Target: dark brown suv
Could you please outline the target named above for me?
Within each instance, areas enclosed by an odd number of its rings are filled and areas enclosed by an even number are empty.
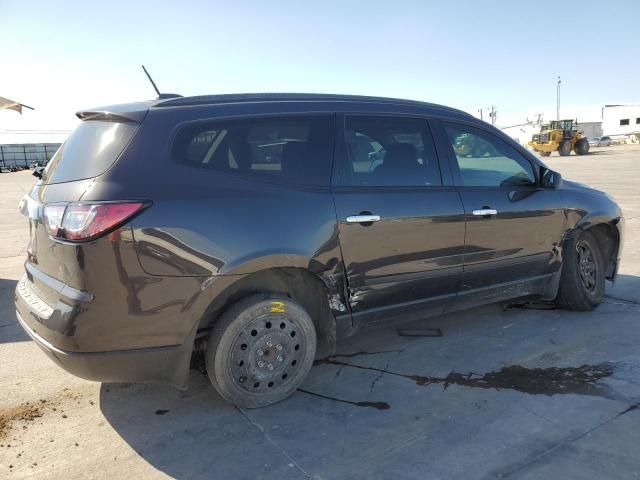
[[[497,129],[465,113],[450,108],[405,100],[329,95],[261,94],[171,98],[79,112],[80,124],[48,165],[20,208],[29,218],[31,234],[25,275],[16,289],[16,308],[23,327],[53,360],[77,376],[107,382],[154,381],[185,388],[192,354],[204,350],[208,374],[213,385],[226,400],[245,407],[258,407],[282,400],[295,390],[307,375],[316,356],[332,352],[337,340],[379,322],[415,320],[457,309],[522,297],[540,297],[577,310],[590,310],[602,301],[605,279],[614,279],[620,254],[623,219],[619,207],[606,194],[566,181]]]

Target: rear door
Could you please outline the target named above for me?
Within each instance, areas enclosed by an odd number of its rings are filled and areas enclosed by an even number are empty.
[[[464,211],[459,195],[453,186],[450,175],[442,175],[427,119],[410,117],[354,114],[339,116],[333,191],[338,219],[340,242],[348,280],[349,300],[355,322],[375,322],[399,317],[408,319],[430,310],[440,311],[454,299],[461,280],[464,248]]]
[[[486,291],[481,294],[484,303],[487,288],[495,287],[511,282],[523,280],[539,280],[557,270],[559,265],[556,253],[561,237],[563,225],[563,214],[560,190],[540,188],[537,178],[537,167],[524,155],[490,130],[461,122],[442,122],[440,132],[451,159],[454,179],[463,201],[467,223],[463,283],[460,292],[461,296],[472,291]]]

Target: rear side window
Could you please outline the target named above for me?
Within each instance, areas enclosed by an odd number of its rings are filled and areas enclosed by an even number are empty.
[[[411,187],[438,186],[442,184],[439,166],[427,121],[423,119],[385,116],[373,116],[347,115],[345,119],[344,136],[346,157],[340,166],[337,183],[344,186],[354,186],[395,187],[406,186]]]
[[[202,122],[187,125],[178,131],[172,147],[172,154],[175,161],[192,166],[223,173],[273,181],[279,183],[315,186],[329,186],[333,148],[333,116],[326,115],[302,116],[254,118],[237,120]]]
[[[46,184],[67,182],[95,177],[105,172],[118,158],[137,130],[138,124],[96,121],[83,121],[68,138],[48,163],[41,181]]]

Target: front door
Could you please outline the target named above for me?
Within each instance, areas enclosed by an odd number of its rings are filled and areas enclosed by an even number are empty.
[[[506,141],[491,131],[462,123],[442,122],[443,135],[452,163],[453,175],[463,202],[467,224],[463,282],[460,292],[461,298],[466,293],[493,289],[494,293],[502,291],[507,292],[506,284],[522,281],[548,282],[548,276],[559,268],[560,264],[557,256],[557,248],[561,239],[564,218],[560,190],[539,187],[537,167],[533,162]],[[482,303],[489,300],[483,293]]]
[[[339,129],[333,189],[337,214],[341,247],[347,274],[350,306],[355,323],[366,323],[399,318],[408,319],[418,317],[428,311],[440,311],[454,299],[461,280],[464,249],[464,210],[459,196],[450,178],[443,178],[427,120],[420,118],[353,114],[339,117]]]

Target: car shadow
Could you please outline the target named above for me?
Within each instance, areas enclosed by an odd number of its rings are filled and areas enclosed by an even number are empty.
[[[280,478],[296,478],[287,462],[283,463],[281,452],[247,420],[244,413],[224,401],[213,389],[207,377],[194,369],[190,372],[189,389],[181,392],[169,386],[146,384],[102,384],[100,391],[100,408],[106,419],[127,444],[149,463],[159,470],[173,478],[183,479],[202,478],[240,478],[253,479],[275,474]]]
[[[604,335],[612,339],[620,328],[632,321],[633,313],[625,302],[639,303],[640,276],[620,275],[615,285],[608,282],[606,303],[592,313],[539,309],[509,309],[493,305],[414,322],[427,335],[407,336],[394,327],[359,334],[338,346],[340,361],[318,361],[301,389],[284,402],[257,410],[241,410],[228,404],[217,394],[204,374],[196,370],[190,372],[188,391],[180,391],[168,386],[147,384],[103,384],[100,389],[100,409],[106,420],[131,448],[155,469],[177,479],[218,478],[304,478],[298,463],[304,468],[328,470],[339,467],[328,465],[323,458],[340,457],[351,441],[365,449],[369,437],[373,447],[381,431],[398,442],[409,431],[440,428],[432,419],[452,415],[466,418],[459,431],[464,432],[471,414],[478,415],[485,398],[514,398],[505,393],[510,388],[488,389],[469,397],[473,382],[481,383],[485,380],[464,378],[466,403],[456,403],[461,394],[441,386],[419,387],[419,377],[401,375],[388,370],[435,374],[454,382],[448,374],[474,365],[478,372],[491,372],[491,365],[508,365],[521,358],[538,359],[536,365],[555,367],[559,364],[580,365],[599,361],[597,355],[589,356],[590,349],[573,345],[577,329],[588,346]],[[496,411],[490,414],[500,417],[513,406],[515,418],[522,414],[522,404],[497,404]],[[476,420],[480,429],[495,419],[481,416]],[[603,332],[602,317],[615,321]],[[425,405],[438,414],[433,417],[424,414]],[[574,351],[587,352],[585,358],[573,358]],[[432,331],[441,329],[444,336],[434,335]],[[623,348],[632,352],[634,345]],[[519,402],[534,401],[524,397]]]
[[[14,292],[17,282],[17,280],[0,278],[0,344],[27,341],[31,339],[24,331],[18,322],[16,316],[14,304]]]
[[[627,302],[640,304],[640,276],[623,274],[618,274],[616,278],[615,283],[607,282],[605,291],[605,295],[611,299],[615,299],[625,301]]]

